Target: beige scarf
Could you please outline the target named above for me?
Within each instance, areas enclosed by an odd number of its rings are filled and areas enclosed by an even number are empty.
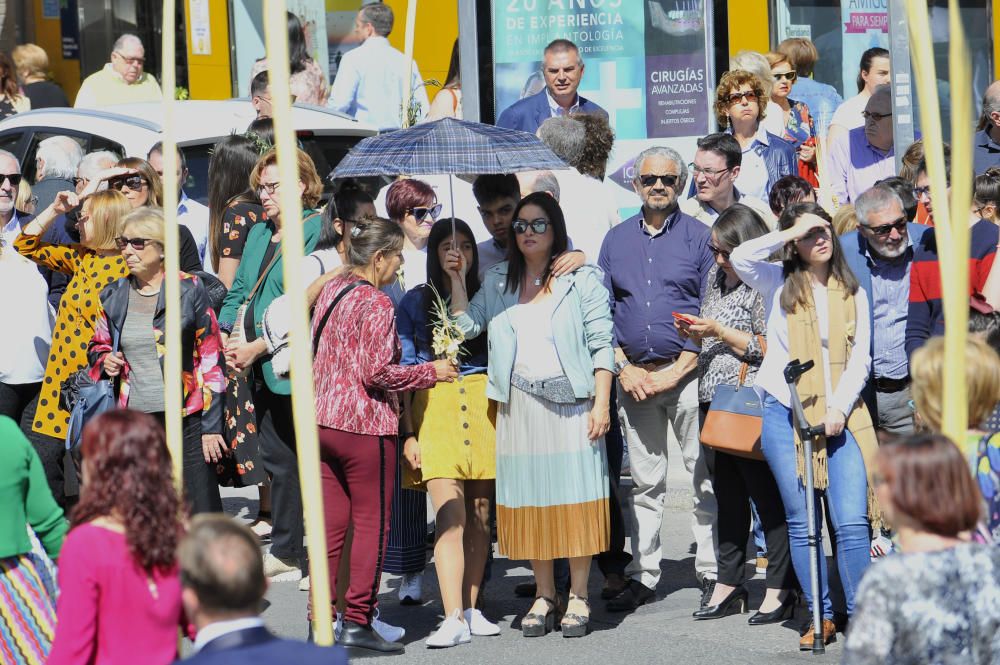
[[[801,376],[798,381],[798,390],[808,422],[813,425],[822,423],[827,412],[825,370],[822,353],[822,344],[814,302],[806,306],[798,305],[795,312],[787,314],[790,357],[801,361],[812,360],[815,367]],[[855,299],[834,276],[828,280],[828,339],[831,386],[837,387],[855,343],[856,317]],[[870,415],[863,400],[859,398],[847,416],[846,428],[853,435],[861,450],[868,480],[868,515],[873,528],[877,530],[882,524],[882,517],[874,491],[872,476],[875,467],[874,459],[878,449],[878,441]],[[829,483],[826,436],[819,436],[814,447],[812,462],[816,489],[826,489]],[[806,463],[803,442],[795,428],[797,472],[800,479],[804,479]]]

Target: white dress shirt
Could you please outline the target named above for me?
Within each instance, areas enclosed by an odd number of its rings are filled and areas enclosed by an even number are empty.
[[[182,189],[178,205],[177,216],[178,222],[184,225],[191,231],[197,246],[200,259],[204,265],[209,235],[209,210],[206,206],[191,198],[190,199]]]
[[[265,627],[265,622],[259,617],[248,617],[212,623],[198,631],[193,646],[193,651],[196,653],[202,649],[208,643],[218,638],[231,633],[252,628]]]
[[[564,214],[568,235],[571,240],[571,247],[584,252],[588,264],[596,264],[604,238],[608,231],[621,221],[618,208],[604,183],[594,178],[582,175],[576,169],[552,170],[560,186],[559,204]]]
[[[55,318],[55,314],[48,300],[48,286],[35,264],[22,257],[10,246],[5,246],[0,254],[0,282],[3,286],[0,297],[3,311],[9,316],[16,317],[16,322],[0,326],[0,383],[18,385],[41,382],[44,376]]]
[[[353,117],[359,121],[373,125],[380,130],[399,129],[402,125],[402,107],[405,83],[410,69],[410,63],[404,54],[391,46],[385,37],[374,36],[367,39],[358,47],[344,54],[337,72],[328,102],[330,108]],[[411,83],[413,99],[422,107],[417,118],[421,118],[429,111],[430,105],[424,84],[415,61],[412,67]]]
[[[3,246],[12,250],[14,241],[18,238],[21,233],[21,228],[16,208],[14,209],[10,220],[2,229],[2,237],[0,237]]]

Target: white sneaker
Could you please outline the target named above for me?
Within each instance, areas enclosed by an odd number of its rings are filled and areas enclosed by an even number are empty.
[[[382,637],[387,641],[392,642],[400,642],[405,636],[406,632],[405,628],[389,624],[380,620],[379,610],[376,608],[372,621],[372,628]]]
[[[307,574],[300,579],[298,586],[299,591],[310,591],[310,578]]]
[[[422,600],[422,584],[423,572],[418,573],[404,574],[401,580],[398,595],[401,604],[406,605],[413,605],[420,604]]]
[[[264,572],[267,577],[274,577],[290,573],[300,572],[298,562],[293,560],[284,560],[277,557],[268,552],[263,556]]]
[[[429,648],[447,648],[471,642],[471,635],[469,625],[460,619],[457,609],[452,615],[445,619],[439,628],[435,633],[428,637],[425,643]]]
[[[474,609],[465,609],[464,614],[465,622],[469,627],[471,634],[475,636],[494,636],[499,635],[501,631],[499,626],[491,622],[484,616],[480,610]]]

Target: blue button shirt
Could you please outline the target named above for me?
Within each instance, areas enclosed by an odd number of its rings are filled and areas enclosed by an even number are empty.
[[[803,102],[808,106],[815,123],[817,134],[822,137],[826,136],[835,111],[843,103],[843,99],[832,86],[818,82],[808,77],[798,77],[788,97]]]
[[[906,326],[909,308],[910,268],[913,250],[911,246],[906,250],[906,254],[897,261],[892,262],[876,259],[869,250],[866,254],[871,272],[871,293],[873,316],[873,372],[875,377],[899,379],[909,376],[908,359],[905,348]]]
[[[674,326],[672,311],[698,316],[709,271],[715,262],[708,248],[710,229],[692,217],[677,210],[667,219],[661,231],[653,235],[647,229],[640,213],[610,230],[606,236],[600,252],[599,265],[604,273],[604,283],[610,294],[614,326],[614,344],[622,349],[632,363],[656,363],[674,359],[684,350],[698,353],[698,346],[680,338]]]
[[[415,365],[435,360],[432,345],[431,321],[425,306],[425,298],[430,290],[426,285],[421,285],[407,292],[398,303],[396,313],[396,325],[401,344],[402,353],[400,365]],[[467,341],[465,346],[470,344],[478,350],[459,356],[460,375],[482,374],[486,373],[488,357],[484,334],[481,339]]]
[[[976,132],[974,139],[974,169],[975,175],[982,175],[990,166],[1000,166],[1000,145],[991,138],[986,129]]]

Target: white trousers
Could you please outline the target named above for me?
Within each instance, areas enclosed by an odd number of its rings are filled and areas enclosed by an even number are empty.
[[[629,530],[632,559],[625,574],[653,590],[659,582],[662,555],[660,535],[666,489],[668,443],[672,438],[678,442],[685,468],[693,476],[693,504],[692,529],[696,545],[695,568],[698,580],[715,579],[717,574],[716,553],[713,531],[717,508],[706,457],[700,444],[697,372],[693,372],[675,388],[638,402],[618,386],[619,416],[626,435],[633,486],[630,504],[624,509],[626,524]]]

